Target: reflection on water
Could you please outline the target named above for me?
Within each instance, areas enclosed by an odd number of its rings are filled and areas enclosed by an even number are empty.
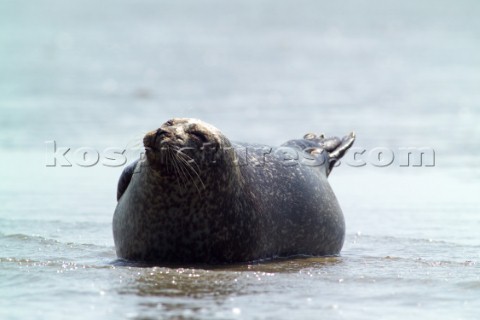
[[[241,287],[235,285],[239,273],[212,272],[207,270],[197,269],[172,269],[152,268],[146,273],[142,273],[136,280],[131,292],[121,292],[124,293],[134,293],[142,296],[185,297],[190,297],[198,299],[213,297],[223,299],[233,294],[241,294]]]
[[[119,294],[130,294],[163,298],[176,298],[181,297],[196,300],[210,299],[221,305],[230,297],[246,296],[264,293],[269,290],[265,287],[277,287],[279,275],[286,274],[308,275],[317,274],[327,274],[330,267],[342,263],[342,259],[338,257],[313,257],[307,258],[295,257],[295,258],[258,262],[251,264],[242,264],[215,266],[168,267],[126,267],[130,270],[135,270],[136,276],[118,290]],[[183,304],[181,309],[185,308]]]
[[[199,268],[169,268],[155,267],[144,269],[129,268],[133,273],[134,269],[137,275],[124,286],[118,289],[119,294],[126,295],[136,295],[149,299],[147,303],[142,299],[140,306],[146,313],[163,311],[174,315],[182,314],[202,316],[211,316],[211,311],[205,301],[220,306],[229,304],[237,298],[243,296],[262,295],[267,293],[271,290],[285,290],[278,278],[282,273],[303,274],[309,275],[322,273],[323,267],[340,263],[340,258],[297,258],[292,260],[272,261],[260,263],[229,266],[219,266]],[[241,313],[241,306],[224,311],[233,315]]]
[[[441,292],[447,287],[457,294],[464,291],[464,302],[476,305],[475,298],[478,281],[474,282],[467,288],[458,275],[451,271],[462,269],[464,274],[478,271],[478,266],[472,261],[458,262],[434,261],[423,258],[415,258],[352,256],[348,254],[344,257],[332,258],[303,258],[254,264],[209,268],[164,268],[160,267],[144,268],[128,268],[130,274],[136,275],[118,289],[120,294],[141,296],[139,302],[144,314],[156,314],[166,312],[171,315],[188,315],[203,318],[223,316],[233,316],[237,313],[255,314],[250,310],[261,310],[275,313],[271,306],[265,310],[261,299],[269,297],[278,303],[291,307],[296,303],[308,316],[321,310],[327,311],[330,316],[353,315],[359,306],[367,307],[374,305],[381,309],[373,313],[380,315],[389,310],[395,310],[395,306],[390,304],[395,297],[399,298],[406,294],[410,298],[401,300],[404,306],[418,306],[424,303],[430,304],[431,299],[441,299],[452,304],[454,295]],[[433,293],[426,289],[430,287],[436,288],[439,292]],[[341,301],[331,297],[339,295],[345,296]],[[450,281],[459,282],[458,286],[449,286]],[[354,301],[347,302],[342,300],[356,297]]]

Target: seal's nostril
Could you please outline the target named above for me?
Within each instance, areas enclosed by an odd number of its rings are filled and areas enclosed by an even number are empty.
[[[162,140],[169,135],[169,132],[165,130],[162,129],[158,129],[155,135],[155,139],[160,141]]]

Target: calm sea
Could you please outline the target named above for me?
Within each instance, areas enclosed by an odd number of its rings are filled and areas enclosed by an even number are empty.
[[[120,1],[0,0],[0,319],[410,319],[476,319],[480,313],[480,33],[480,3],[476,1],[309,0],[177,1]],[[352,167],[353,158],[334,169],[329,179],[343,209],[347,225],[346,241],[340,257],[295,259],[213,268],[142,268],[117,266],[110,223],[115,206],[116,184],[122,168],[103,165],[107,148],[129,148],[140,142],[143,134],[173,117],[196,117],[215,125],[233,140],[276,145],[311,131],[340,136],[354,130],[366,166]],[[421,166],[402,166],[405,148],[426,148],[429,156]],[[79,167],[78,148],[98,149],[101,159],[97,166]],[[71,148],[67,156],[72,166],[64,168],[61,156],[53,168],[50,141],[56,141],[57,148]],[[386,157],[396,156],[391,165],[379,168],[379,149]]]

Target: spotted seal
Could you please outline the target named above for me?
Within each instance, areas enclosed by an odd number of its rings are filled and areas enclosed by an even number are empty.
[[[345,226],[343,214],[327,179],[334,165],[353,144],[355,137],[353,133],[342,138],[326,138],[322,135],[307,134],[301,139],[289,141],[278,147],[232,142],[216,128],[197,119],[177,118],[168,121],[159,128],[146,134],[144,138],[145,155],[124,169],[119,181],[117,191],[117,204],[113,219],[113,233],[117,256],[122,259],[140,262],[185,264],[194,263],[207,263],[212,264],[242,262],[298,255],[335,255],[339,253],[344,242]]]

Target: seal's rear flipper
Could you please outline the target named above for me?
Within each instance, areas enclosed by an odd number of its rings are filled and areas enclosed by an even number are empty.
[[[331,172],[336,162],[342,158],[348,150],[353,144],[355,140],[355,134],[356,133],[352,132],[348,135],[343,137],[341,141],[337,137],[325,139],[324,145],[324,149],[328,152],[329,158],[329,169],[327,175]]]
[[[343,137],[341,141],[339,141],[340,139],[336,137],[332,138],[329,138],[325,139],[325,150],[329,153],[330,159],[337,159],[337,160],[343,157],[346,152],[353,144],[355,140],[355,134],[356,133],[352,132],[348,135]],[[330,141],[329,142],[330,139],[334,139],[336,143],[338,141],[333,148],[328,148],[327,145]]]
[[[323,150],[327,152],[329,164],[327,168],[327,177],[331,171],[336,163],[338,161],[344,156],[347,151],[353,144],[355,140],[355,133],[351,132],[350,134],[346,136],[341,139],[337,137],[331,137],[325,138],[324,134],[317,135],[310,133],[305,135],[303,139],[310,141],[310,143],[314,143],[315,147],[311,153],[315,153],[320,154]]]

